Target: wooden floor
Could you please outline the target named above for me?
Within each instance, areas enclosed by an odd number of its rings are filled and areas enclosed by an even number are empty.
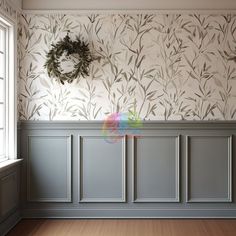
[[[7,236],[155,236],[206,236],[236,236],[236,220],[164,220],[166,219],[160,220],[132,220],[107,220],[60,220],[41,219],[39,220],[22,220]]]

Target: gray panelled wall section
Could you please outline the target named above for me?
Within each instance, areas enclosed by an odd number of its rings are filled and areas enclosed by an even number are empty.
[[[5,235],[6,232],[10,229],[19,221],[21,217],[20,209],[20,165],[21,161],[17,161],[17,162],[12,163],[7,166],[1,168],[0,171],[0,236]]]
[[[137,137],[124,136],[119,141],[112,144],[105,141],[101,131],[103,122],[39,122],[27,121],[20,124],[21,132],[21,156],[24,160],[22,197],[23,201],[22,210],[23,217],[164,217],[236,217],[236,211],[235,182],[236,178],[235,171],[236,164],[235,160],[236,134],[236,122],[145,122]]]

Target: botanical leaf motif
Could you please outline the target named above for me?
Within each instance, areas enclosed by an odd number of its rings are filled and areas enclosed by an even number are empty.
[[[150,120],[232,120],[236,118],[236,15],[232,14],[217,15],[203,14],[110,14],[103,15],[97,14],[80,15],[74,14],[36,14],[24,13],[19,20],[18,41],[20,69],[19,94],[19,119],[24,120],[53,120],[57,119],[72,120],[100,120],[114,112],[126,112],[131,111],[139,115],[141,119]],[[78,36],[89,44],[92,54],[95,59],[90,66],[89,77],[81,79],[70,84],[61,85],[49,78],[44,67],[47,52],[52,44],[65,37],[69,29],[73,40]]]

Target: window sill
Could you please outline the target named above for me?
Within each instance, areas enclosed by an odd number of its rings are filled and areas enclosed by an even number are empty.
[[[17,165],[21,163],[23,159],[16,159],[14,160],[7,160],[0,163],[0,172],[5,171],[7,169]]]

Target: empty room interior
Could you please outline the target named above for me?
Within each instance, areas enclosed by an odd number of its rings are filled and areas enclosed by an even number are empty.
[[[0,236],[190,236],[236,236],[236,0],[99,0],[0,0]]]

